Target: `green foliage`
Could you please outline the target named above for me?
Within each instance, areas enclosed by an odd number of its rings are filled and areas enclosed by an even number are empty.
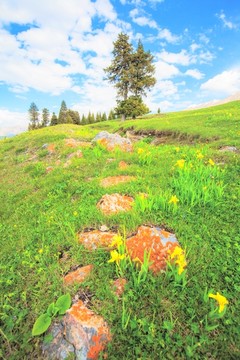
[[[52,320],[52,318],[59,314],[60,315],[64,315],[71,305],[71,297],[69,293],[59,297],[55,304],[54,302],[49,305],[46,313],[40,315],[35,322],[33,326],[32,332],[32,336],[38,336],[42,334],[47,331],[47,330],[51,324]]]
[[[37,129],[39,126],[39,111],[37,105],[33,102],[32,102],[28,111],[30,119],[30,121],[28,129],[31,130]]]
[[[115,109],[115,111],[117,114],[121,114],[125,116],[126,117],[132,117],[134,120],[137,116],[141,115],[146,114],[149,112],[149,108],[145,105],[140,97],[132,96],[131,96],[126,100],[118,101],[118,105]]]

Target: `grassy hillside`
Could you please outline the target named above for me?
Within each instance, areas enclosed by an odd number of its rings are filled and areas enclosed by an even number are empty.
[[[239,217],[239,153],[218,151],[222,145],[239,146],[239,133],[240,108],[239,101],[212,108],[169,114],[122,123],[111,121],[87,126],[61,125],[25,133],[12,138],[0,141],[0,245],[0,359],[42,359],[40,346],[44,337],[32,337],[31,332],[35,320],[59,296],[68,292],[74,297],[76,293],[89,297],[89,307],[106,319],[110,327],[113,338],[105,353],[104,358],[113,359],[234,359],[240,358],[239,323],[240,268]],[[154,276],[149,272],[146,279],[137,287],[129,268],[123,272],[128,282],[122,298],[117,299],[112,290],[112,282],[117,276],[116,264],[108,263],[111,254],[104,249],[91,252],[82,247],[77,240],[77,234],[87,228],[97,229],[104,225],[119,232],[123,238],[134,232],[143,224],[162,226],[175,234],[186,254],[187,266],[179,281],[170,268],[164,273]],[[66,145],[65,139],[73,138],[80,141],[89,141],[102,129],[112,132],[133,127],[137,130],[156,130],[169,133],[161,146],[151,146],[152,135],[136,143],[132,153],[125,153],[119,150],[109,152],[101,146],[85,147],[81,145],[74,149]],[[131,195],[136,200],[131,212],[110,216],[103,215],[96,205],[103,195],[117,193]],[[63,283],[63,276],[75,266],[94,264],[93,274],[83,284],[66,287]],[[100,180],[112,175],[132,175],[136,177],[135,181],[103,189]],[[225,296],[229,303],[223,312],[219,314],[216,300],[207,297],[218,292]],[[75,150],[81,150],[84,157],[68,159]],[[125,170],[118,169],[121,160],[130,164]],[[174,195],[180,201],[175,205],[169,201]],[[148,195],[143,201],[142,192]]]

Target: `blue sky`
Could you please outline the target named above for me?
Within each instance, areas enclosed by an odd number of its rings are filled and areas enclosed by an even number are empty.
[[[35,102],[40,110],[45,107],[58,113],[61,101],[65,100],[68,107],[83,113],[102,111],[108,111],[115,106],[115,89],[103,79],[104,75],[103,68],[111,63],[112,42],[116,40],[118,33],[123,32],[128,34],[134,47],[140,38],[146,50],[150,50],[154,56],[157,84],[144,100],[153,113],[159,106],[163,112],[185,109],[193,105],[224,98],[240,91],[240,0],[94,0],[0,0],[0,136],[23,131],[28,127],[28,110],[31,102]]]

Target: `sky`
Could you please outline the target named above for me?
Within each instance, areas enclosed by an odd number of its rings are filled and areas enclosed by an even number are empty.
[[[150,51],[154,57],[156,84],[144,100],[152,112],[156,113],[159,107],[161,112],[178,111],[197,104],[221,99],[240,91],[240,0],[232,0],[75,0],[0,0],[0,136],[19,133],[26,130],[29,122],[28,109],[33,101],[41,112],[44,107],[58,114],[62,99],[66,102],[68,108],[79,111],[80,115],[90,112],[108,112],[116,105],[116,93],[114,87],[105,80],[104,68],[111,64],[113,44],[120,32],[127,33],[134,48],[141,39],[146,51]]]

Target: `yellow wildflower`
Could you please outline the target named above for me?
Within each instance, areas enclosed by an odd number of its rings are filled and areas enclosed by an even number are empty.
[[[144,149],[143,148],[139,148],[137,152],[138,152],[139,155],[143,153],[144,151]]]
[[[176,257],[177,257],[183,254],[183,251],[181,247],[177,246],[173,249],[175,250],[171,253],[170,258],[173,259]]]
[[[214,166],[215,164],[215,162],[211,159],[209,159],[208,162],[211,166]]]
[[[196,155],[197,159],[199,159],[200,160],[204,158],[204,155],[200,152]]]
[[[171,204],[172,202],[175,206],[179,201],[179,200],[176,195],[173,195],[169,201],[168,203]]]
[[[125,257],[125,254],[121,254],[123,255],[119,254],[116,250],[114,250],[110,252],[111,256],[111,259],[108,260],[109,263],[114,262],[116,262],[118,265],[121,259],[122,261]]]
[[[77,211],[74,211],[73,214],[75,216],[79,215],[78,214]]]
[[[42,248],[38,250],[38,253],[41,254],[43,253],[43,249]]]
[[[180,147],[175,147],[175,151],[178,152],[180,151]]]
[[[229,304],[228,300],[223,296],[221,295],[217,292],[217,294],[215,295],[210,293],[208,296],[211,298],[215,299],[218,302],[219,306],[219,313],[221,313],[224,309],[227,304]]]
[[[180,159],[179,161],[178,159],[175,165],[176,166],[177,166],[182,169],[184,166],[185,160],[184,159]]]
[[[118,247],[122,245],[123,243],[122,237],[119,235],[115,235],[113,238],[113,240],[111,244],[108,246],[112,248],[113,247]]]
[[[175,263],[176,263],[177,266],[178,264],[178,274],[181,275],[184,270],[185,266],[186,268],[187,263],[185,259],[184,252],[183,254],[179,256]]]

